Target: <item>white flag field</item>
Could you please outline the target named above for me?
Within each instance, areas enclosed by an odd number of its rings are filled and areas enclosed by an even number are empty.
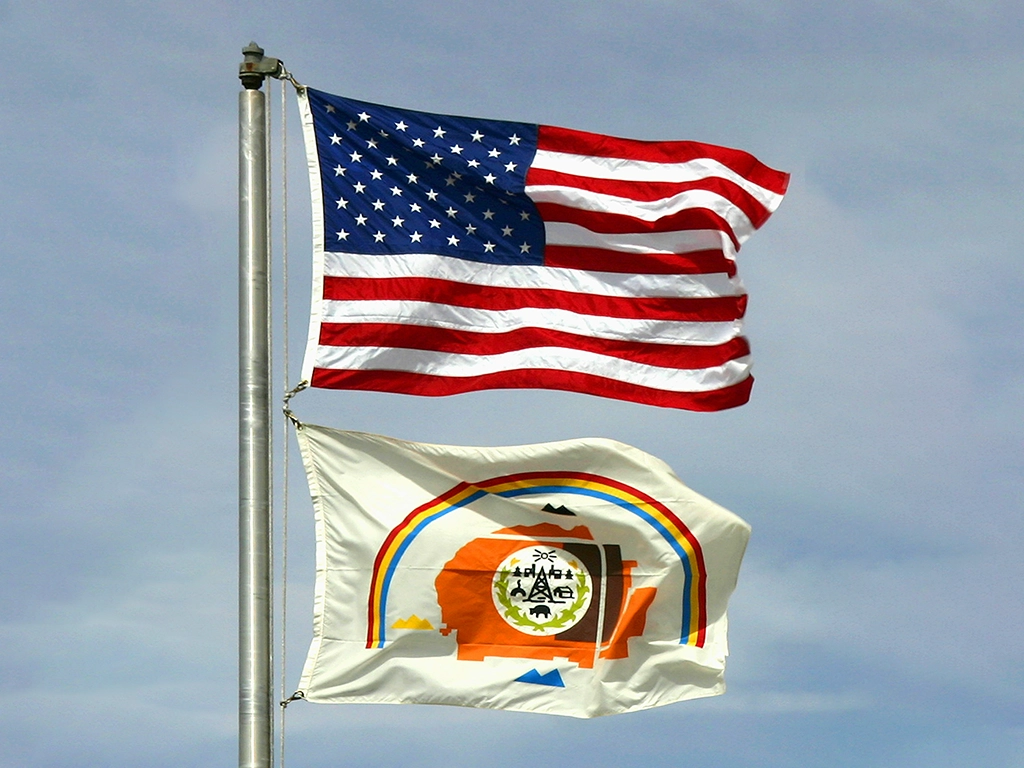
[[[735,587],[750,528],[742,519],[685,486],[665,463],[631,446],[607,439],[582,439],[535,445],[489,448],[422,444],[304,424],[296,429],[313,500],[317,539],[313,638],[297,693],[310,702],[445,704],[588,717],[640,710],[681,700],[723,694],[727,644],[727,601]]]

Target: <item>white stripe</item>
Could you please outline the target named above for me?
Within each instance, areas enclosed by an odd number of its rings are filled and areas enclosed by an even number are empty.
[[[725,219],[741,244],[756,230],[745,213],[728,199],[716,193],[706,190],[691,190],[666,198],[650,201],[642,201],[560,185],[530,185],[525,188],[526,194],[535,202],[554,203],[581,210],[624,215],[651,222],[685,210],[700,209],[710,210]]]
[[[781,202],[782,196],[758,185],[719,162],[708,158],[702,158],[683,163],[661,163],[649,161],[599,157],[537,150],[532,167],[580,176],[624,181],[683,182],[695,181],[707,178],[722,178],[734,182],[761,202],[770,212],[774,212]]]
[[[676,369],[657,367],[575,349],[557,348],[538,348],[481,356],[392,348],[366,347],[320,347],[317,358],[317,367],[334,370],[373,370],[400,371],[450,377],[466,378],[506,371],[529,369],[546,369],[590,374],[646,387],[675,392],[707,392],[730,386],[744,380],[750,373],[750,358],[744,357],[719,366],[700,369]]]
[[[723,273],[691,275],[661,275],[595,272],[530,265],[499,265],[482,263],[432,254],[381,254],[375,255],[327,252],[324,258],[325,276],[384,279],[391,278],[432,278],[466,284],[504,288],[557,290],[581,294],[628,298],[653,297],[706,298],[743,295],[745,291],[740,280]]]
[[[597,233],[576,224],[561,222],[544,222],[546,244],[597,248],[632,253],[679,254],[705,250],[722,250],[727,258],[735,258],[735,249],[731,239],[721,230],[685,230],[672,232],[639,234]]]
[[[615,318],[585,315],[559,309],[524,308],[511,310],[484,310],[434,303],[410,301],[340,301],[324,300],[323,323],[394,323],[486,333],[498,333],[523,328],[538,328],[612,340],[707,346],[721,344],[737,337],[742,333],[743,321],[699,322]]]

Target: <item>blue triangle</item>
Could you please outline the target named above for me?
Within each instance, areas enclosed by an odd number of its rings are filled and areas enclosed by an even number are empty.
[[[537,669],[533,669],[519,677],[514,681],[519,682],[565,688],[564,683],[557,669],[542,675]]]

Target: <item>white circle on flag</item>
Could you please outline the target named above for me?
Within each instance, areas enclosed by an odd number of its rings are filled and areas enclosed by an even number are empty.
[[[535,545],[518,550],[504,559],[496,571],[492,583],[492,598],[499,615],[516,630],[532,636],[549,636],[564,632],[579,623],[586,614],[592,600],[593,584],[591,575],[580,559],[560,548],[546,545]]]

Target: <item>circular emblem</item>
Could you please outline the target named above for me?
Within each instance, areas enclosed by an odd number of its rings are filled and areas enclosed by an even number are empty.
[[[495,573],[492,584],[492,597],[497,611],[509,625],[523,633],[536,636],[554,635],[570,628],[583,619],[592,599],[592,577],[581,561],[563,549],[541,545],[535,545],[518,550],[503,561]]]

